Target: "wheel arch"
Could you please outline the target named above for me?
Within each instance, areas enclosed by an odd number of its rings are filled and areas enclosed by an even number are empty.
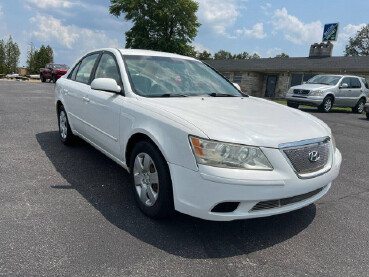
[[[58,115],[59,111],[59,110],[62,105],[63,107],[63,102],[62,104],[61,100],[57,100],[56,105],[56,111]]]
[[[323,98],[331,97],[333,101],[334,104],[335,100],[335,97],[333,93],[331,92],[327,93],[327,95]]]

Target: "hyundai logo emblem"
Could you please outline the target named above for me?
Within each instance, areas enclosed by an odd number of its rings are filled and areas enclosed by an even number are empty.
[[[310,162],[315,162],[319,160],[320,159],[320,155],[318,151],[313,151],[308,154],[308,158]]]

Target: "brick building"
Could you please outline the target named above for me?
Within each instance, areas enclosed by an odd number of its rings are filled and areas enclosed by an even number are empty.
[[[285,58],[269,58],[255,59],[233,60],[214,60],[204,61],[216,69],[232,82],[238,83],[245,92],[251,95],[259,97],[266,97],[283,98],[290,87],[301,84],[303,82],[318,74],[349,74],[361,76],[369,80],[369,56],[363,57],[331,57],[333,45],[330,43],[311,44],[309,57]]]

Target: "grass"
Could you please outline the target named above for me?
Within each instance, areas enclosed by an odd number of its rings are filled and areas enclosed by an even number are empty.
[[[351,113],[353,109],[349,108],[334,107],[333,106],[332,111],[343,112],[347,112]],[[287,101],[285,100],[271,100],[273,101],[280,104],[285,105],[287,105]],[[318,109],[316,108],[311,106],[303,105],[299,105],[299,108],[303,108],[304,110],[304,108],[313,109]]]

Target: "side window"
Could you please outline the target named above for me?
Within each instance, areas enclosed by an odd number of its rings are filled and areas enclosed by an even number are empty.
[[[354,88],[361,88],[361,83],[358,78],[351,78],[351,87]]]
[[[369,85],[366,79],[364,78],[362,78],[362,81],[367,89],[369,89]]]
[[[346,77],[342,79],[344,80],[341,81],[341,85],[345,83],[348,85],[348,88],[351,88],[351,84],[350,79],[352,78]]]
[[[93,54],[86,57],[82,60],[75,78],[76,81],[81,82],[87,84],[89,81],[91,74],[93,68],[97,58],[100,55],[97,53],[95,54]]]
[[[72,80],[75,80],[76,79],[76,75],[78,71],[79,67],[81,63],[78,63],[73,70],[69,75],[68,78]]]
[[[104,53],[101,58],[98,66],[96,70],[95,78],[111,78],[115,80],[116,80],[117,84],[122,85],[122,83],[119,68],[115,60],[111,54]]]

